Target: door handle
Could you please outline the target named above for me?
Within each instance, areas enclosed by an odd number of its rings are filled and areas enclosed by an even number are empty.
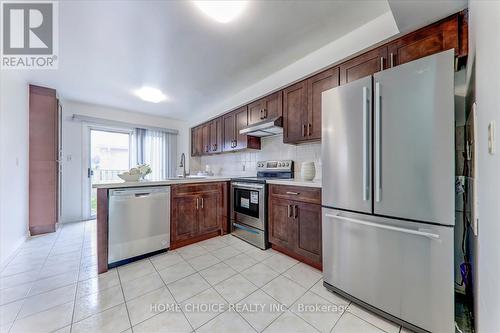
[[[204,206],[204,199],[205,198],[201,197],[201,207],[203,210]]]
[[[196,201],[196,210],[200,209],[199,208],[199,199],[197,196]]]
[[[325,216],[329,218],[335,219],[348,222],[355,224],[370,226],[377,228],[395,231],[410,234],[436,239],[438,239],[441,237],[437,234],[416,230],[397,227],[366,221],[341,216],[333,214],[326,213]]]
[[[370,135],[369,116],[368,112],[369,108],[368,87],[363,87],[363,201],[369,201],[369,192],[370,188],[368,184],[369,184],[369,169],[368,165],[369,161],[369,139]]]
[[[381,190],[382,192],[381,183],[381,122],[381,98],[380,83],[376,81],[375,88],[375,170],[375,198],[376,202],[381,202]]]
[[[287,216],[290,217],[292,216],[292,211],[291,213],[292,207],[293,206],[289,205],[287,207]]]
[[[293,218],[296,219],[297,219],[298,215],[298,209],[297,205],[294,205],[293,208]]]

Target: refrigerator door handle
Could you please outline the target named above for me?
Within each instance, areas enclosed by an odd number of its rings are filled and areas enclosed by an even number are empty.
[[[380,82],[376,82],[375,85],[375,199],[377,203],[381,201],[381,140],[381,101]]]
[[[434,239],[439,239],[440,237],[438,234],[422,231],[403,228],[380,224],[367,221],[360,220],[347,217],[343,217],[338,215],[325,213],[325,216],[329,218],[345,221],[356,224],[370,226],[382,229],[390,230],[410,234],[421,236]]]
[[[370,160],[369,153],[369,126],[369,105],[370,101],[368,95],[368,87],[364,86],[363,89],[363,200],[368,202],[369,198],[369,194],[370,190],[369,183],[369,158]]]

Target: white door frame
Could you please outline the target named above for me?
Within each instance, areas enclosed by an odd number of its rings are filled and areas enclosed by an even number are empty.
[[[88,171],[91,166],[91,130],[129,134],[129,169],[134,162],[133,151],[133,144],[134,128],[124,128],[100,125],[92,124],[84,124],[82,136],[83,138],[82,161],[82,174],[81,172],[82,180],[82,211],[85,219],[93,219],[97,216],[91,212],[91,179],[88,175]]]

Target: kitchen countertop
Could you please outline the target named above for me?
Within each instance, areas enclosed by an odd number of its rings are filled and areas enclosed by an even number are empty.
[[[150,181],[149,180],[136,182],[128,182],[120,181],[108,183],[99,184],[95,184],[91,187],[96,188],[103,188],[112,189],[116,188],[139,187],[156,186],[181,184],[198,183],[213,182],[226,181],[230,181],[230,178],[226,177],[207,177],[203,178],[187,178]]]
[[[317,180],[309,181],[297,178],[295,179],[286,179],[266,180],[267,185],[268,184],[283,185],[298,186],[309,187],[321,188],[322,186],[321,180]]]

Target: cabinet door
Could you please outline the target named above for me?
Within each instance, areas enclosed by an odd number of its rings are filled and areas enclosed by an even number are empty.
[[[307,112],[307,81],[304,80],[283,90],[283,107],[284,135],[283,139],[285,143],[294,143],[302,141],[305,139],[306,132]]]
[[[388,45],[389,61],[389,67],[391,67],[415,60],[420,58],[446,50],[451,48],[455,49],[457,55],[459,46],[458,35],[458,15],[455,18],[426,27],[399,39]]]
[[[265,98],[263,98],[249,104],[248,107],[248,123],[251,124],[257,123],[263,120],[264,118]]]
[[[234,149],[235,131],[235,118],[234,113],[231,113],[227,114],[222,117],[223,127],[223,151],[230,151]]]
[[[363,54],[345,62],[339,66],[340,68],[340,83],[345,84],[373,74],[387,68],[387,46],[383,46]]]
[[[218,153],[222,151],[222,118],[218,118],[213,120],[210,123],[210,138],[209,153]]]
[[[308,119],[307,138],[311,140],[319,140],[321,137],[321,122],[322,104],[321,100],[322,92],[333,88],[339,86],[339,68],[336,67],[318,74],[308,79]]]
[[[293,217],[296,232],[295,237],[295,252],[300,255],[309,259],[317,263],[322,263],[322,242],[321,219],[322,218],[320,205],[295,202],[294,204]]]
[[[200,197],[200,203],[199,210],[200,214],[199,219],[199,234],[204,234],[219,230],[221,226],[220,224],[221,198],[221,192],[211,192],[203,193]]]
[[[287,248],[291,250],[295,249],[294,240],[294,228],[293,221],[291,217],[292,212],[293,201],[271,198],[269,208],[269,241],[273,244]]]
[[[199,199],[197,195],[183,195],[181,196],[173,197],[172,200],[171,228],[172,238],[173,242],[192,238],[198,233],[198,219],[197,200],[199,206]]]
[[[245,135],[241,135],[239,132],[240,130],[248,125],[248,111],[246,106],[245,106],[235,111],[235,132],[236,130],[235,138],[236,142],[235,147],[235,149],[242,149],[247,148],[247,136]]]
[[[282,116],[282,109],[283,105],[282,100],[282,91],[278,91],[278,92],[272,94],[268,96],[264,99],[263,118],[266,119],[270,119]]]
[[[202,125],[202,154],[208,154],[210,151],[210,123],[209,123]]]

